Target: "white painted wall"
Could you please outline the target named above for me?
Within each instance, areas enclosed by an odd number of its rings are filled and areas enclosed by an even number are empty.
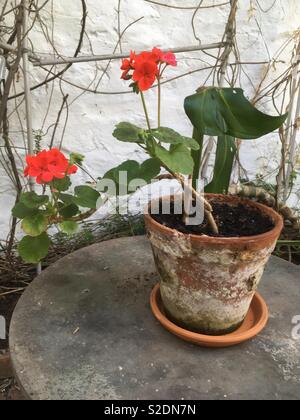
[[[74,151],[82,153],[86,156],[86,167],[95,176],[100,176],[108,169],[129,158],[144,160],[143,153],[134,145],[117,142],[111,134],[115,124],[123,119],[138,124],[144,124],[144,118],[138,97],[132,94],[112,95],[87,93],[78,97],[83,92],[70,84],[87,86],[91,83],[90,89],[95,89],[102,71],[100,71],[96,81],[92,83],[95,73],[95,64],[75,64],[64,77],[72,84],[65,83],[61,85],[64,92],[69,94],[70,113],[65,135],[63,151],[68,152]],[[175,10],[150,3],[143,0],[121,0],[121,29],[142,16],[141,21],[129,28],[123,39],[122,46],[124,51],[146,49],[153,46],[174,47],[197,44],[191,24],[193,10]],[[238,39],[242,61],[264,61],[269,58],[265,43],[269,46],[269,53],[272,57],[281,45],[289,38],[299,25],[300,5],[299,0],[278,0],[266,14],[261,10],[256,1],[240,0],[238,16]],[[87,0],[88,11],[87,32],[95,54],[108,54],[112,53],[118,39],[118,20],[116,11],[119,0],[103,1]],[[208,73],[202,72],[173,81],[164,88],[163,124],[171,127],[187,135],[191,135],[191,127],[183,111],[183,103],[185,96],[194,92],[204,81]],[[53,0],[54,18],[54,40],[57,51],[63,55],[69,56],[73,54],[78,38],[81,9],[79,0]],[[43,129],[44,136],[42,145],[46,147],[50,140],[52,129],[47,133],[47,128],[54,123],[61,104],[60,86],[56,82],[53,93],[50,85],[33,92],[33,128],[40,131],[50,102],[47,122]],[[264,139],[242,145],[242,162],[252,175],[262,171],[267,166],[269,170],[277,164],[279,157],[279,146],[277,135]],[[195,21],[195,31],[203,43],[218,42],[222,37],[228,10],[228,5],[215,9],[204,9],[199,12]],[[11,206],[14,202],[12,184],[1,167],[0,169],[0,238],[3,239],[7,233]],[[200,60],[212,62],[208,56],[198,52],[178,55],[179,64],[178,68],[169,70],[166,77],[173,77],[207,65]],[[112,62],[98,87],[99,91],[106,92],[127,91],[127,85],[120,79],[119,62]],[[37,53],[52,53],[51,45],[46,43],[42,28],[37,24],[30,36]],[[263,73],[264,65],[249,65],[244,68],[249,74],[254,86],[258,85]],[[199,4],[198,0],[162,0],[165,4],[187,7]],[[147,100],[150,106],[152,119],[155,125],[156,92],[147,92]],[[44,78],[45,72],[36,68],[31,68],[31,83],[35,84]],[[252,97],[254,89],[248,79],[243,75],[242,84],[247,96]],[[261,8],[267,10],[273,5],[274,0],[259,0]],[[43,11],[43,17],[51,34],[52,21],[49,13]],[[272,73],[272,78],[277,77],[285,66],[278,64]],[[91,54],[90,46],[86,37],[82,54]],[[12,140],[22,146],[22,136],[16,132]],[[203,6],[225,2],[221,0],[204,0]],[[16,131],[21,130],[15,113],[12,129]],[[62,123],[58,129],[57,142],[59,142],[63,127]],[[272,113],[275,109],[267,104],[263,109]],[[77,177],[82,181],[89,179],[84,173]],[[22,90],[22,75],[16,89]],[[24,122],[23,108],[20,106],[20,118]],[[107,63],[98,63],[99,69],[104,69]],[[257,23],[261,28],[264,40],[261,35]]]

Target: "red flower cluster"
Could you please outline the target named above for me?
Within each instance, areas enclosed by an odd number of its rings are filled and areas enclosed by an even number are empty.
[[[67,175],[76,173],[78,169],[76,165],[71,165],[65,156],[58,150],[58,149],[54,148],[48,151],[44,150],[35,156],[28,155],[26,158],[27,166],[24,172],[24,175],[36,178],[36,182],[39,184],[45,184],[50,182],[56,179],[63,179]]]
[[[146,91],[152,87],[156,79],[161,77],[161,65],[165,64],[166,65],[177,66],[177,61],[174,53],[170,51],[165,53],[158,48],[152,48],[154,49],[150,52],[145,51],[137,55],[133,52],[130,53],[129,59],[124,59],[122,63],[121,69],[123,72],[121,78],[125,80],[129,80],[132,79],[137,85],[140,91]],[[130,74],[131,70],[134,73]]]

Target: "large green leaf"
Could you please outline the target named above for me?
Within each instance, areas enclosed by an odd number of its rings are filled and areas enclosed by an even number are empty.
[[[77,215],[79,212],[79,208],[76,204],[72,203],[68,204],[62,203],[58,203],[59,209],[59,214],[66,219],[72,218],[72,217]],[[73,197],[72,198],[73,200]]]
[[[98,186],[100,191],[104,193],[105,183],[102,181],[106,179],[111,180],[115,183],[117,195],[126,195],[132,191],[128,191],[129,184],[134,180],[144,180],[148,185],[160,172],[160,163],[156,158],[151,158],[140,164],[138,162],[131,160],[124,162],[117,167],[112,169],[106,173],[100,181]]]
[[[222,137],[218,137],[218,141],[216,155],[214,169],[213,178],[210,184],[206,185],[205,192],[210,193],[223,194],[227,194],[229,188],[231,177],[234,160],[236,153],[236,147],[235,140],[233,137],[226,136]]]
[[[59,192],[58,197],[62,202],[66,204],[70,204],[74,202],[73,201],[74,196],[70,194],[60,193]]]
[[[140,143],[144,143],[142,136],[144,132],[144,130],[130,123],[126,122],[120,122],[116,127],[112,135],[120,141],[127,142]]]
[[[238,88],[224,88],[211,87],[204,88],[196,94],[186,98],[185,103],[185,110],[193,125],[198,129],[200,133],[212,136],[222,136],[226,135],[242,139],[255,139],[272,132],[282,126],[287,117],[287,114],[275,117],[262,113],[251,104],[245,97],[242,89]]]
[[[151,130],[151,134],[158,140],[163,143],[176,144],[183,144],[188,147],[194,150],[199,150],[199,145],[197,141],[192,138],[186,137],[181,135],[174,130],[166,127],[160,127],[160,128],[153,130]]]
[[[41,234],[47,230],[48,226],[48,219],[46,215],[41,213],[38,213],[33,215],[25,217],[23,220],[22,224],[22,228],[27,235],[34,237],[40,236]]]
[[[45,195],[39,195],[34,192],[27,192],[22,194],[20,198],[20,202],[24,204],[27,208],[33,209],[37,209],[42,206],[47,204],[49,201],[49,197]]]
[[[79,186],[74,189],[76,197],[73,197],[73,202],[77,205],[84,208],[96,209],[97,207],[97,202],[100,196],[99,192],[94,189],[94,188],[87,186]]]
[[[36,264],[42,260],[47,255],[49,248],[50,244],[50,240],[46,232],[36,237],[26,236],[19,242],[18,247],[18,251],[23,260],[27,263]]]
[[[185,145],[181,144],[171,144],[170,151],[159,145],[155,145],[155,153],[158,159],[170,170],[174,172],[189,175],[193,173],[194,163],[191,154],[191,152]]]
[[[23,202],[19,202],[13,207],[12,212],[13,217],[15,217],[19,219],[23,219],[28,216],[31,216],[37,213],[39,209],[35,209],[29,208],[22,203]]]
[[[158,176],[161,170],[160,163],[156,158],[152,158],[143,162],[140,166],[139,175],[138,173],[138,178],[142,179],[149,183],[157,176]]]

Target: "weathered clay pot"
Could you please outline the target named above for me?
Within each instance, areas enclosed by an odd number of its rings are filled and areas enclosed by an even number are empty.
[[[220,195],[206,195],[209,200],[228,203],[234,206],[241,202],[245,205],[258,209],[272,219],[275,225],[274,229],[258,236],[229,238],[221,237],[213,237],[184,234],[164,226],[154,220],[149,213],[144,215],[149,238],[151,242],[156,265],[160,278],[161,295],[166,313],[170,319],[178,325],[191,331],[212,335],[221,335],[229,333],[240,327],[244,320],[269,258],[274,249],[283,227],[283,221],[280,215],[270,208],[249,200],[243,200],[237,197]]]

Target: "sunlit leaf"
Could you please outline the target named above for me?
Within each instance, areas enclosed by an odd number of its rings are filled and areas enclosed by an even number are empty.
[[[46,257],[51,243],[47,233],[44,232],[39,236],[36,237],[26,236],[19,242],[18,246],[18,250],[19,254],[23,260],[27,263],[36,264]]]

